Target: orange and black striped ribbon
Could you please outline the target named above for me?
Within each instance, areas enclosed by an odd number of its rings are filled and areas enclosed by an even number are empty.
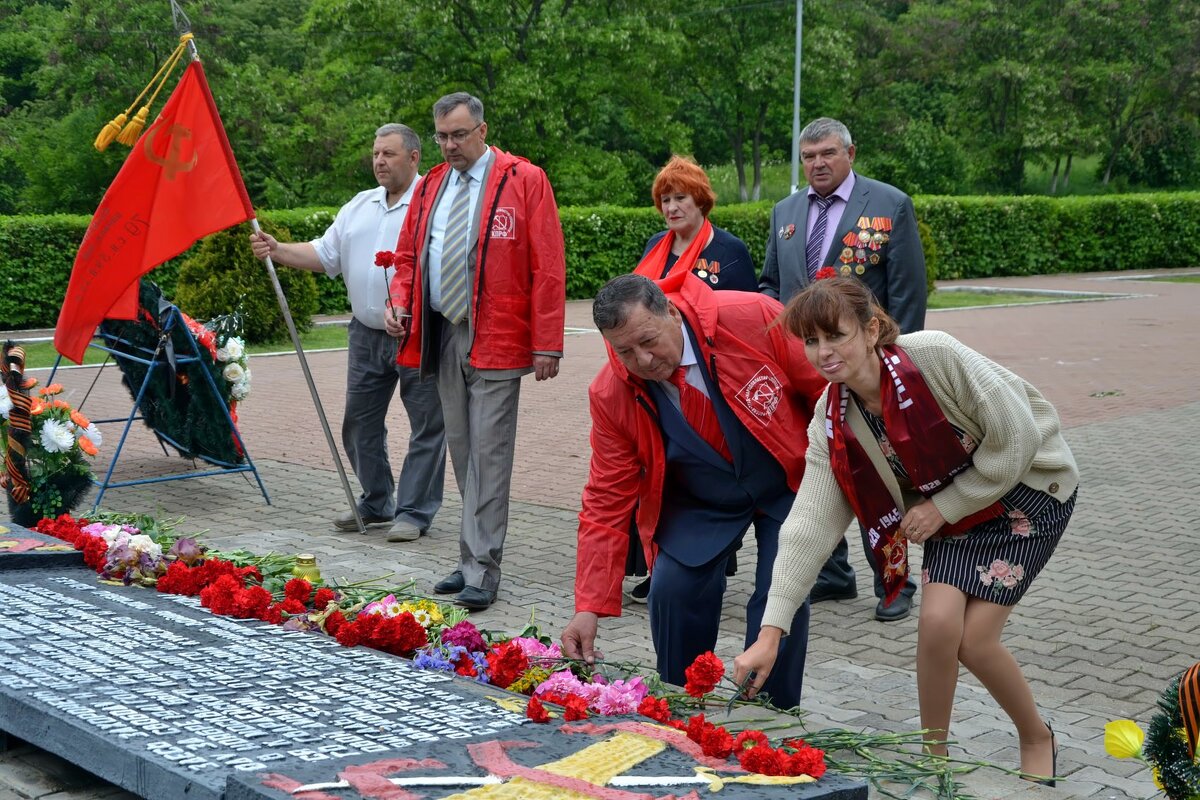
[[[1189,757],[1195,759],[1198,735],[1200,735],[1200,661],[1184,672],[1180,679],[1178,691],[1181,715],[1188,744]]]
[[[3,379],[12,404],[9,416],[9,425],[5,466],[11,498],[18,504],[27,502],[30,498],[30,485],[25,460],[26,448],[31,438],[31,400],[23,376],[25,357],[24,349],[9,342],[5,345],[3,355]]]

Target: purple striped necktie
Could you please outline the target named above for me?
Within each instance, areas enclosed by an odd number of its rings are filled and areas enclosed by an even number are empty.
[[[811,198],[812,202],[819,206],[819,211],[811,233],[808,237],[805,248],[807,273],[810,282],[815,280],[816,273],[820,269],[829,208],[835,199],[831,194],[827,199],[814,194]],[[812,209],[810,205],[810,214]]]

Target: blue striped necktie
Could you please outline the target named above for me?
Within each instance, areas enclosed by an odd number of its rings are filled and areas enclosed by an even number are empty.
[[[806,265],[809,281],[814,281],[817,272],[820,268],[823,254],[823,247],[827,223],[827,213],[834,200],[834,196],[824,198],[814,194],[811,199],[820,208],[812,231],[806,242]],[[810,214],[812,209],[810,205]]]
[[[470,175],[466,173],[459,173],[459,188],[449,211],[442,253],[441,276],[441,298],[442,314],[449,322],[456,324],[466,317],[469,309],[467,279],[467,266],[469,241]]]

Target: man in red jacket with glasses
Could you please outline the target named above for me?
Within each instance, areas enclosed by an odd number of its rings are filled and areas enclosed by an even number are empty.
[[[433,587],[438,594],[455,594],[457,604],[478,611],[495,602],[506,531],[521,376],[533,372],[539,381],[556,377],[563,348],[565,308],[565,262],[564,243],[553,192],[544,171],[525,160],[487,145],[482,101],[464,92],[446,95],[434,104],[435,139],[446,161],[431,169],[419,188],[397,244],[396,272],[391,285],[393,313],[386,316],[387,332],[402,339],[399,362],[436,376],[445,419],[446,436],[463,505],[458,567]]]

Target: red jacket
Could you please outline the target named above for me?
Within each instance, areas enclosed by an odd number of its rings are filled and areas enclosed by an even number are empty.
[[[602,367],[589,389],[592,458],[579,516],[576,587],[576,611],[591,611],[603,616],[619,616],[621,607],[621,585],[628,544],[629,523],[636,504],[638,529],[648,564],[653,565],[657,550],[653,540],[661,508],[666,468],[665,449],[658,423],[656,405],[642,380],[629,374],[609,348],[609,363]],[[808,426],[814,405],[827,386],[806,359],[803,343],[772,323],[782,310],[780,302],[761,294],[733,291],[713,291],[697,280],[684,280],[678,293],[667,293],[695,334],[700,348],[698,359],[715,371],[720,391],[745,427],[783,465],[790,490],[797,491],[803,474]]]
[[[564,242],[553,192],[544,171],[524,159],[492,147],[494,161],[480,195],[480,225],[473,277],[471,307],[474,335],[470,361],[478,369],[511,369],[531,366],[533,352],[562,353],[565,315],[565,263]],[[418,187],[398,240],[396,270],[390,286],[393,303],[412,312],[411,335],[399,353],[398,362],[406,366],[420,366],[429,303],[424,293],[424,263],[435,200],[451,168],[445,161],[432,169]]]

